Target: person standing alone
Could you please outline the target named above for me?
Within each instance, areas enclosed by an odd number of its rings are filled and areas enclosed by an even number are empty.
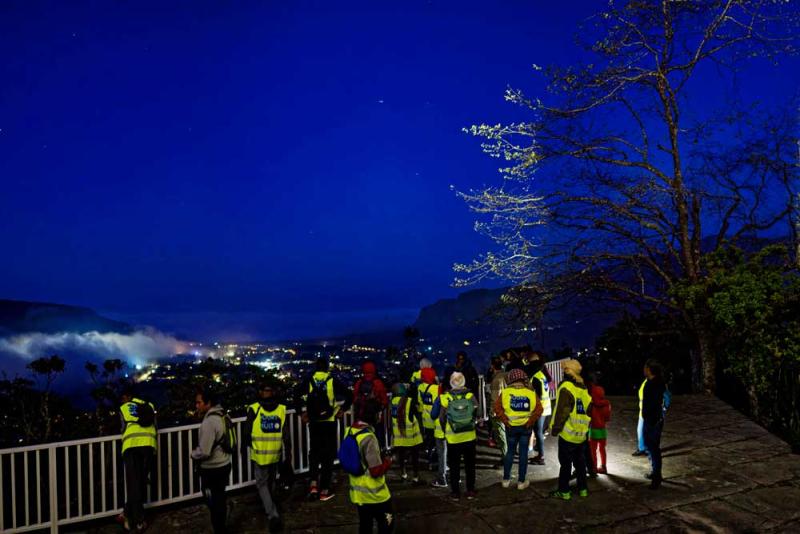
[[[645,448],[651,464],[651,471],[647,477],[651,480],[650,489],[658,489],[662,481],[662,461],[660,443],[663,429],[664,407],[664,401],[666,386],[663,377],[663,371],[659,362],[653,358],[646,362],[644,369],[646,380],[643,390],[642,403],[643,436]]]

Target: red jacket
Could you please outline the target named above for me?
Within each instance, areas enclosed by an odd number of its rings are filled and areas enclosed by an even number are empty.
[[[381,379],[377,377],[376,368],[375,364],[371,362],[365,362],[362,366],[363,377],[357,380],[354,386],[354,403],[359,400],[359,391],[362,382],[366,380],[372,380],[372,394],[381,404],[385,408],[388,404],[388,396],[386,388]]]
[[[604,429],[611,416],[611,403],[606,399],[604,390],[601,386],[593,385],[590,390],[590,394],[592,398],[591,417],[590,427],[596,429]]]

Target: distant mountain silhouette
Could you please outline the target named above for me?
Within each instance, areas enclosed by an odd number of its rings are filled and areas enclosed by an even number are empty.
[[[65,332],[72,333],[82,333],[94,331],[102,333],[118,333],[127,334],[133,332],[133,328],[128,324],[103,317],[89,308],[50,303],[31,302],[0,299],[0,336],[6,336],[36,332],[49,334]]]

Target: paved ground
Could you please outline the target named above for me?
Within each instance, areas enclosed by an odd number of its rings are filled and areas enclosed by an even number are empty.
[[[480,446],[478,458],[478,499],[454,504],[447,500],[448,491],[401,483],[394,472],[389,479],[397,514],[397,532],[508,533],[553,532],[800,532],[800,456],[791,454],[788,445],[717,399],[702,395],[676,396],[664,430],[664,484],[659,491],[649,490],[643,476],[648,470],[647,458],[635,458],[630,455],[635,446],[636,400],[628,397],[612,398],[615,413],[609,428],[609,474],[589,481],[590,497],[564,502],[546,498],[554,487],[558,468],[554,438],[546,441],[547,466],[529,466],[531,485],[525,492],[500,487],[501,469],[494,467],[500,457],[497,451]],[[301,501],[299,481],[295,493],[285,505],[286,532],[347,533],[357,532],[357,515],[346,494],[347,478],[340,473],[336,497],[325,503]],[[203,534],[209,532],[207,511],[200,505],[161,511],[152,518],[151,532]],[[268,532],[254,490],[235,495],[229,522],[231,533]],[[119,532],[119,527],[100,525],[89,530],[93,534]]]

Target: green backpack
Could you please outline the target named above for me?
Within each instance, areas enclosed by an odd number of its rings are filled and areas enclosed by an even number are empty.
[[[212,445],[212,452],[218,445],[225,454],[234,454],[237,450],[238,441],[235,427],[229,414],[212,413],[211,416],[216,416],[222,418],[224,431],[222,436]]]
[[[475,422],[474,418],[475,410],[475,406],[473,400],[467,398],[467,393],[460,393],[455,395],[451,394],[451,399],[447,407],[447,421],[454,433],[461,433],[475,430]]]

